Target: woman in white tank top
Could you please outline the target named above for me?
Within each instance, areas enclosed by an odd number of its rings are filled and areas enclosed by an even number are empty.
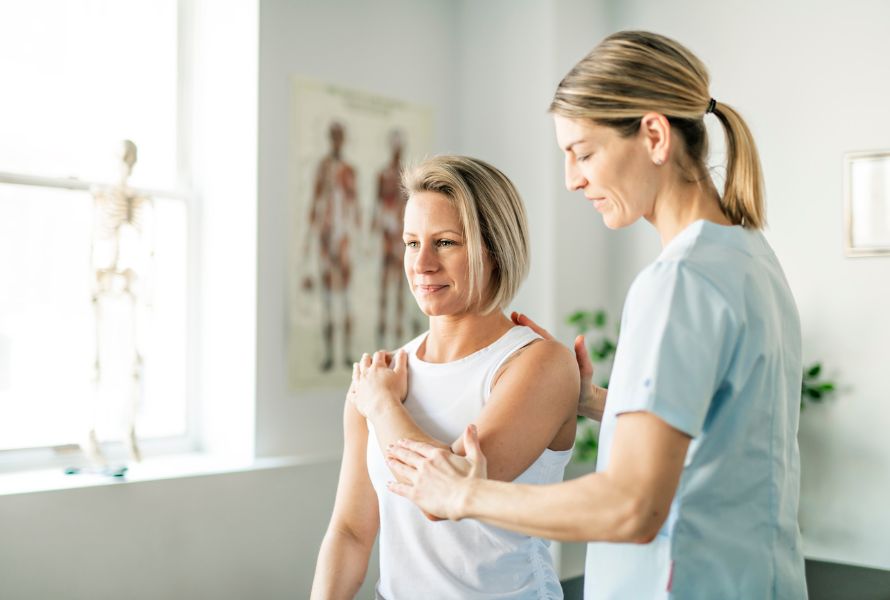
[[[394,356],[379,352],[356,365],[344,412],[345,447],[335,506],[319,555],[312,591],[312,599],[354,598],[364,578],[374,540],[380,534],[380,574],[376,597],[390,600],[417,599],[562,599],[562,592],[545,541],[471,520],[433,522],[408,501],[386,490],[386,483],[395,478],[385,461],[385,449],[404,437],[438,446],[444,458],[462,454],[472,435],[486,452],[488,478],[537,484],[560,482],[573,445],[580,380],[574,357],[566,348],[510,321],[503,313],[528,271],[528,240],[525,210],[513,185],[499,170],[479,160],[445,155],[427,161],[404,174],[403,182],[408,192],[404,228],[406,278],[419,305],[430,318],[430,330],[404,346]]]

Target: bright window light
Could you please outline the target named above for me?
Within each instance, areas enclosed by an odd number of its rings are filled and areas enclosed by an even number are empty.
[[[176,183],[177,39],[176,0],[29,0],[0,3],[0,71],[3,75],[3,91],[0,108],[0,170],[104,181],[116,175],[113,155],[121,139],[132,139],[139,147],[139,159],[131,183],[171,189]]]
[[[130,327],[127,302],[111,300],[105,304],[104,329],[97,334],[91,287],[94,275],[89,256],[95,206],[88,191],[0,183],[0,451],[81,443],[88,428],[95,424],[100,441],[120,441],[131,388],[132,356],[125,350],[137,331],[144,367],[136,423],[138,439],[178,437],[188,433],[187,404],[188,202],[157,196],[153,198],[150,270],[139,274],[146,293],[141,294],[137,328]],[[117,181],[121,140],[134,140],[139,154],[129,186],[156,189],[177,189],[177,60],[177,0],[32,0],[0,3],[0,65],[5,87],[0,106],[0,173],[70,178],[111,185]],[[96,345],[102,349],[100,385],[94,385]]]

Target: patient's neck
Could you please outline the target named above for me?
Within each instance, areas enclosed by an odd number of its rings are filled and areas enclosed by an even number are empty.
[[[418,349],[418,357],[426,362],[437,363],[451,362],[467,356],[493,343],[513,327],[513,323],[499,309],[485,315],[474,313],[430,317],[430,332],[423,344]]]

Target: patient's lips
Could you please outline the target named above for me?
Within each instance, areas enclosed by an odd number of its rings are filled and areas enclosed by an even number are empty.
[[[446,284],[433,284],[425,283],[421,284],[415,284],[415,289],[418,293],[426,295],[434,294],[448,287]]]

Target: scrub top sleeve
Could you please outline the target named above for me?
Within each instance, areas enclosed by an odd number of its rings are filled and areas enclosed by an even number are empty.
[[[709,280],[682,262],[656,262],[640,274],[629,291],[623,315],[618,347],[609,386],[609,403],[615,402],[614,409],[616,413],[644,411],[653,413],[675,428],[693,437],[700,435],[711,402],[728,367],[728,360],[738,332],[730,305]]]

